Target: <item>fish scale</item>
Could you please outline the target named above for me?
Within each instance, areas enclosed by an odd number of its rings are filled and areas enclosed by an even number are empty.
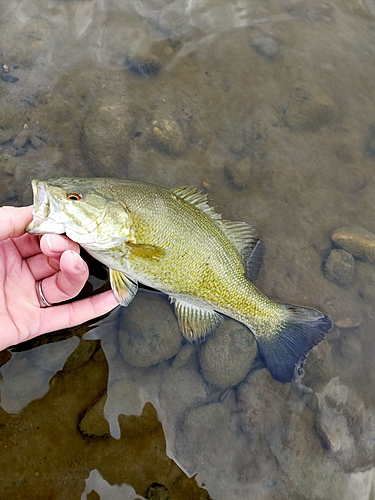
[[[257,230],[248,223],[226,221],[209,206],[206,195],[190,187],[171,189],[143,182],[115,179],[81,179],[61,178],[44,181],[34,180],[32,184],[34,193],[34,218],[28,227],[29,233],[63,232],[108,267],[113,292],[121,305],[127,306],[137,293],[138,282],[166,293],[173,304],[181,332],[188,341],[201,341],[220,324],[222,314],[244,323],[256,339],[260,354],[273,377],[282,382],[289,382],[311,348],[323,340],[332,326],[331,318],[316,310],[276,302],[264,295],[250,280],[247,275],[260,240]]]

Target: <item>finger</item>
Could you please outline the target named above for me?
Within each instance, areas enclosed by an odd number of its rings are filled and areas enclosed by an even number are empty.
[[[28,266],[32,274],[36,281],[39,281],[50,276],[54,275],[58,271],[60,271],[60,259],[56,258],[48,257],[42,253],[28,258],[27,261]]]
[[[42,252],[46,255],[50,257],[59,257],[64,251],[68,250],[72,250],[78,253],[81,251],[79,245],[68,238],[64,235],[46,234],[41,237],[40,244],[40,248]]]
[[[60,271],[42,280],[42,291],[47,301],[52,304],[68,300],[74,297],[80,292],[88,278],[89,274],[88,266],[79,255],[79,254],[71,250],[68,250],[61,255],[60,262]]]
[[[9,238],[15,238],[25,233],[26,226],[30,223],[33,217],[32,214],[33,206],[23,207],[17,207],[5,206],[0,208],[0,241]]]
[[[40,334],[67,328],[71,328],[79,325],[94,318],[99,317],[109,312],[119,305],[111,290],[110,290],[85,299],[70,303],[46,308],[41,311],[41,329]]]

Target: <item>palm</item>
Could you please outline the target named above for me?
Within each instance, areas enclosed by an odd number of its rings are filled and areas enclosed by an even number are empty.
[[[79,255],[79,246],[64,236],[52,235],[39,236],[26,234],[24,228],[31,218],[31,208],[16,209],[9,207],[5,207],[0,210],[0,215],[5,214],[4,223],[0,225],[0,350],[41,334],[75,326],[91,319],[105,314],[118,305],[113,293],[109,291],[81,300],[64,304],[57,304],[73,298],[80,292],[88,277],[88,267]],[[44,307],[36,288],[37,281],[41,281],[43,293],[49,303],[56,304],[52,307]]]

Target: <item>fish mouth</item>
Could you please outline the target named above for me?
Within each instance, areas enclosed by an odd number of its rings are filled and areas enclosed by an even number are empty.
[[[42,234],[46,233],[63,234],[65,231],[65,225],[56,219],[60,211],[58,203],[49,193],[45,182],[40,180],[34,179],[31,184],[32,184],[34,206],[33,211],[33,219],[27,227],[26,230],[31,234]]]

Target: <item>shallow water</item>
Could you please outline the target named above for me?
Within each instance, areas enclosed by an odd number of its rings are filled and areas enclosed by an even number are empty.
[[[235,351],[243,334],[239,325],[226,319],[216,334],[199,346],[184,345],[171,309],[163,296],[142,291],[127,309],[118,309],[106,319],[71,331],[49,335],[9,352],[1,352],[0,465],[0,498],[153,498],[149,486],[157,481],[169,489],[172,499],[202,498],[225,499],[374,499],[375,486],[375,444],[374,343],[375,265],[356,257],[352,279],[342,286],[327,279],[323,263],[333,247],[331,231],[346,225],[358,226],[375,234],[374,203],[375,127],[374,111],[375,1],[203,1],[39,0],[0,1],[0,203],[20,206],[32,202],[30,179],[61,176],[109,176],[153,182],[170,188],[188,184],[206,190],[226,219],[250,221],[261,233],[267,252],[256,284],[272,299],[323,309],[337,323],[325,342],[311,351],[300,383],[280,385],[264,369],[248,372],[250,356]],[[161,361],[155,364],[155,351]]]

